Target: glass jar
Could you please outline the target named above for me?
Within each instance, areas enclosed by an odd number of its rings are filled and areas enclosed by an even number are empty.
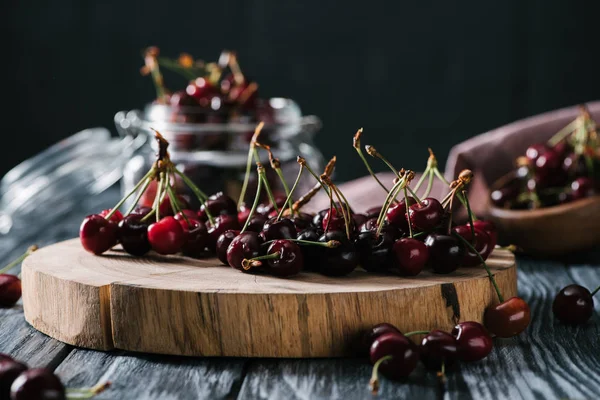
[[[158,104],[148,104],[143,110],[121,111],[115,115],[115,124],[120,134],[145,139],[146,144],[133,154],[125,165],[121,187],[124,194],[129,192],[151,167],[156,158],[157,148],[154,130],[159,131],[170,144],[169,149],[170,159],[208,195],[221,191],[238,200],[245,173],[250,141],[257,123],[243,116],[222,124],[216,114],[206,115],[194,108],[174,107]],[[315,171],[321,172],[325,166],[323,156],[313,144],[313,136],[321,127],[320,119],[315,116],[304,116],[296,103],[292,100],[284,98],[272,98],[265,101],[263,109],[269,110],[267,117],[261,119],[266,123],[258,140],[261,144],[270,145],[274,155],[280,160],[283,173],[290,188],[298,173],[299,166],[295,159],[301,155]],[[273,190],[283,193],[278,177],[270,167],[267,153],[259,149],[261,160],[266,169]],[[296,192],[297,198],[312,187],[316,180],[304,172]],[[256,183],[256,170],[254,162],[245,201],[251,203],[255,193]],[[194,206],[199,206],[191,194],[181,182],[175,182],[176,189],[187,196]]]

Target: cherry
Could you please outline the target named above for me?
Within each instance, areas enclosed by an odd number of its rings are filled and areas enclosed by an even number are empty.
[[[369,219],[369,218],[364,214],[357,213],[352,215],[352,218],[354,226],[359,226],[361,225]]]
[[[413,227],[418,230],[423,231],[428,231],[434,229],[441,223],[444,216],[444,209],[438,200],[434,198],[425,198],[419,203],[411,205],[408,210],[408,216]]]
[[[297,274],[303,269],[303,255],[299,246],[293,242],[288,240],[275,240],[269,247],[267,251],[267,255],[272,255],[277,254],[278,258],[270,258],[265,261],[267,261],[265,269],[269,274],[280,277],[285,277]]]
[[[238,214],[236,202],[231,198],[222,192],[217,192],[209,197],[201,207],[198,213],[198,218],[201,222],[205,222],[208,220],[208,216],[206,214],[206,208],[214,218],[220,215],[236,215]]]
[[[572,200],[576,200],[588,197],[594,194],[594,184],[593,180],[587,177],[580,177],[576,179],[571,183],[571,196]]]
[[[296,228],[292,221],[287,218],[282,218],[278,220],[277,217],[271,217],[264,223],[261,235],[264,241],[269,241],[279,239],[292,239],[296,238],[297,233]]]
[[[0,307],[12,307],[21,297],[22,293],[22,289],[21,280],[17,276],[8,274],[0,274]]]
[[[398,231],[394,229],[387,229],[383,228],[378,237],[375,231],[360,232],[354,242],[355,247],[359,257],[361,267],[370,272],[383,272],[388,270],[392,264],[392,248],[397,237],[395,235]]]
[[[545,144],[539,143],[537,143],[530,146],[526,149],[525,156],[533,163],[531,164],[535,164],[538,158],[543,154],[547,152],[547,151],[551,149]]]
[[[301,243],[299,245],[301,250],[303,254],[304,265],[304,269],[309,270],[317,271],[320,263],[320,259],[324,253],[324,248],[321,246],[306,245]],[[301,232],[297,235],[297,239],[306,241],[311,242],[319,242],[319,239],[323,233],[323,232],[315,228],[307,228]]]
[[[145,216],[131,213],[118,223],[118,238],[124,250],[131,255],[142,256],[149,252],[152,247],[148,239],[148,232],[149,222],[141,220]]]
[[[0,399],[6,400],[10,399],[10,392],[11,386],[20,374],[28,369],[26,365],[10,358],[4,359],[0,358]]]
[[[166,216],[174,216],[173,208],[171,204],[170,196],[166,196],[162,201],[159,208],[159,213],[161,217]],[[181,195],[177,195],[177,200],[180,208],[185,209],[189,208],[189,204],[185,198]],[[193,218],[198,218],[197,216],[193,216]]]
[[[491,352],[493,345],[492,339],[486,328],[478,322],[471,321],[467,321],[456,324],[451,333],[456,339],[458,344],[458,354],[461,361],[478,361],[488,356]]]
[[[530,309],[526,302],[521,297],[513,297],[505,301],[494,306],[488,307],[484,314],[484,325],[490,333],[495,334],[496,336],[505,338],[514,336],[524,331],[529,324],[530,320]]]
[[[426,264],[429,258],[429,251],[426,245],[422,242],[413,238],[402,238],[394,243],[392,251],[393,251],[395,264],[402,275],[411,276],[415,276],[419,274]]]
[[[558,184],[564,177],[561,167],[563,161],[560,155],[556,152],[552,150],[548,150],[539,156],[535,162],[535,181],[542,187],[544,187]]]
[[[553,150],[560,155],[563,156],[572,150],[572,146],[565,140],[563,140],[553,146]]]
[[[325,231],[345,231],[345,220],[342,211],[339,211],[335,208],[331,208],[333,209],[327,211],[324,216],[322,222],[321,228]],[[354,226],[352,221],[350,225]]]
[[[260,215],[262,214],[255,213],[250,220],[250,221],[246,229],[246,230],[255,232],[260,233],[268,219],[265,215]]]
[[[197,258],[204,254],[206,248],[209,240],[208,233],[205,224],[195,219],[188,219],[187,221],[183,220],[178,220],[184,232],[185,239],[184,240],[184,244],[182,248],[182,253],[187,256]]]
[[[314,216],[310,214],[302,212],[298,212],[298,213],[291,217],[290,219],[294,224],[296,228],[297,232],[300,232],[311,227],[312,225],[312,220]]]
[[[223,214],[214,218],[214,224],[207,223],[208,232],[209,236],[209,241],[207,247],[213,251],[215,250],[216,243],[220,235],[224,232],[228,230],[236,230],[241,229],[236,216]]]
[[[475,234],[474,242],[470,225],[460,225],[454,227],[453,231],[471,243],[484,260],[486,260],[492,251],[491,240],[487,233],[479,228],[472,227]],[[481,264],[481,261],[478,255],[470,249],[466,248],[461,263],[462,266],[476,266]]]
[[[94,214],[86,216],[80,227],[79,235],[81,243],[85,250],[97,255],[101,254],[108,250],[117,244],[117,224],[107,220],[102,216],[98,214]]]
[[[429,234],[426,238],[424,243],[429,252],[429,264],[433,269],[433,273],[444,274],[451,273],[458,268],[463,258],[465,251],[458,239],[450,235],[438,234]]]
[[[33,399],[40,400],[66,400],[65,388],[57,376],[53,374],[51,370],[42,368],[36,368],[24,371],[16,378],[11,387],[11,400],[29,400]]]
[[[564,158],[562,164],[562,169],[567,175],[572,176],[578,176],[587,175],[588,169],[585,160],[586,159],[579,154],[573,153],[568,153]]]
[[[194,107],[199,105],[198,101],[193,97],[189,95],[186,91],[178,91],[173,93],[170,98],[170,102],[171,106],[176,107]]]
[[[438,330],[432,330],[423,338],[419,347],[422,362],[428,369],[432,369],[438,371],[442,368],[442,363],[447,368],[451,368],[458,358],[458,344],[456,338],[449,333]]]
[[[397,380],[406,377],[414,370],[419,360],[419,351],[416,345],[404,335],[393,332],[383,334],[376,338],[370,348],[370,361],[374,364],[384,357],[391,356],[391,358],[381,363],[379,369],[388,379]]]
[[[386,216],[389,224],[399,227],[405,230],[409,229],[408,228],[408,224],[405,217],[406,213],[406,203],[405,199],[401,199],[398,203],[391,205],[388,209]],[[408,199],[409,207],[414,205],[418,202],[413,197],[409,196]]]
[[[317,229],[321,230],[323,225],[322,224],[323,219],[328,212],[329,212],[329,208],[327,208],[320,211],[313,217],[312,224]]]
[[[242,204],[239,209],[238,214],[238,223],[242,226],[244,225],[250,213],[251,209],[252,208],[248,208],[245,204]]]
[[[266,203],[259,204],[256,211],[260,214],[268,216],[273,212],[278,213],[270,202]],[[284,206],[288,196],[281,194],[274,194],[275,204],[277,205],[277,209],[279,210]]]
[[[109,220],[114,223],[118,224],[123,218],[123,214],[118,210],[116,210],[113,214]],[[100,215],[103,217],[105,217],[113,210],[109,209],[104,209],[106,210],[101,211]]]
[[[176,220],[181,221],[185,221],[186,217],[189,220],[198,220],[198,217],[196,212],[190,209],[183,209],[183,210],[177,213],[174,217]],[[162,216],[162,211],[161,214]]]
[[[514,184],[511,184],[498,189],[492,191],[490,195],[493,204],[497,207],[505,207],[509,202],[513,202],[517,197],[520,189],[518,185]]]
[[[366,215],[367,219],[376,218],[378,217],[381,211],[382,207],[383,206],[374,206],[376,207],[372,207],[366,210],[364,214]]]
[[[216,246],[216,251],[217,257],[224,265],[228,265],[227,258],[227,250],[231,242],[235,237],[239,235],[240,231],[238,230],[227,230],[220,235],[217,241]]]
[[[173,216],[168,216],[163,218],[159,221],[152,224],[148,227],[148,238],[153,250],[160,254],[174,254],[180,251],[185,243],[186,237],[184,232],[179,222]]]
[[[568,324],[582,324],[588,321],[592,315],[594,310],[594,304],[593,297],[588,289],[576,284],[572,284],[561,289],[554,299],[552,309],[555,317],[562,322]]]
[[[401,331],[393,325],[388,323],[380,323],[375,325],[371,328],[362,334],[359,341],[358,346],[359,355],[364,356],[368,356],[371,347],[376,339],[384,334],[390,333],[395,334],[402,335]]]
[[[490,247],[493,249],[497,243],[498,233],[496,228],[493,222],[488,220],[484,221],[485,220],[477,220],[473,222],[473,227],[481,229],[487,233],[490,239]],[[470,226],[470,224],[467,225]]]
[[[143,217],[145,216],[152,211],[152,208],[151,207],[143,206],[138,206],[128,215],[139,215]]]
[[[250,259],[255,258],[261,255],[261,246],[263,242],[259,234],[255,232],[246,231],[241,233],[233,239],[227,249],[227,263],[233,268],[246,272],[242,263],[244,259]]]
[[[326,248],[320,260],[319,272],[329,276],[341,276],[346,275],[353,271],[358,265],[359,259],[354,246],[347,238],[345,233],[340,231],[330,231],[325,233],[319,238],[319,242],[325,243],[333,240],[338,241],[341,243],[338,247],[332,248]]]
[[[191,82],[186,88],[186,93],[196,99],[201,107],[206,107],[210,104],[211,99],[217,92],[215,87],[206,79],[202,77],[197,77],[192,84]]]

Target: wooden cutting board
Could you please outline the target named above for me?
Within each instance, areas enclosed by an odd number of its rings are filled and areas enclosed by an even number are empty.
[[[462,268],[450,275],[437,275],[427,271],[414,278],[370,274],[358,269],[346,277],[332,278],[313,273],[304,273],[292,278],[284,279],[263,275],[246,274],[222,265],[215,259],[198,260],[177,256],[160,256],[155,254],[136,259],[118,249],[96,257],[83,250],[77,238],[40,249],[24,261],[22,271],[25,318],[32,326],[58,340],[77,346],[100,350],[119,349],[142,352],[196,356],[286,357],[325,357],[351,355],[358,333],[377,323],[390,322],[404,331],[438,329],[450,330],[456,322],[470,320],[481,321],[485,307],[498,301],[483,267]],[[516,268],[513,253],[497,249],[488,260],[504,297],[508,298],[517,294]]]

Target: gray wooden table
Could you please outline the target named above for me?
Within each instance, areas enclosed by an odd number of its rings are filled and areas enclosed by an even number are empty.
[[[22,307],[19,303],[14,308],[0,309],[0,352],[8,353],[34,367],[47,367],[54,370],[68,387],[91,386],[104,377],[114,384],[97,399],[343,399],[347,400],[372,398],[367,385],[372,367],[359,359],[248,359],[192,358],[140,354],[118,351],[106,353],[75,348],[55,340],[31,328],[23,318]],[[437,386],[435,375],[419,367],[406,382],[399,383],[383,380],[379,399],[411,398],[420,399],[436,398],[463,399],[596,399],[600,396],[600,306],[596,305],[596,313],[589,323],[580,327],[566,327],[554,320],[551,311],[552,300],[558,289],[574,281],[591,288],[600,284],[600,252],[591,252],[565,262],[537,260],[520,257],[518,261],[519,293],[530,303],[533,321],[527,332],[516,338],[495,341],[495,347],[489,358],[476,363],[464,364],[449,374],[445,392]],[[117,190],[111,190],[65,215],[58,215],[54,222],[46,226],[31,226],[26,234],[0,237],[0,266],[18,256],[31,244],[45,245],[76,236],[83,215],[114,204],[118,197]]]

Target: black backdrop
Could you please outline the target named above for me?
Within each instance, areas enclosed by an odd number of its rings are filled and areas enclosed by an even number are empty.
[[[140,107],[154,96],[150,79],[139,75],[141,48],[157,44],[165,55],[175,56],[184,50],[204,59],[215,59],[223,47],[237,50],[243,69],[256,79],[264,96],[284,96],[296,99],[305,113],[320,115],[325,126],[316,141],[326,155],[338,154],[339,178],[347,179],[364,174],[350,145],[354,130],[363,125],[367,142],[377,146],[399,166],[420,169],[425,163],[427,146],[433,147],[443,163],[452,144],[516,119],[563,106],[600,98],[600,77],[598,61],[598,1],[509,0],[492,2],[415,1],[411,2],[302,0],[298,1],[255,0],[183,1],[85,1],[77,0],[31,1],[3,0],[1,8],[3,52],[2,62],[4,89],[2,138],[13,147],[0,158],[0,174],[61,138],[88,127],[105,126],[114,131],[112,120],[115,111]]]

